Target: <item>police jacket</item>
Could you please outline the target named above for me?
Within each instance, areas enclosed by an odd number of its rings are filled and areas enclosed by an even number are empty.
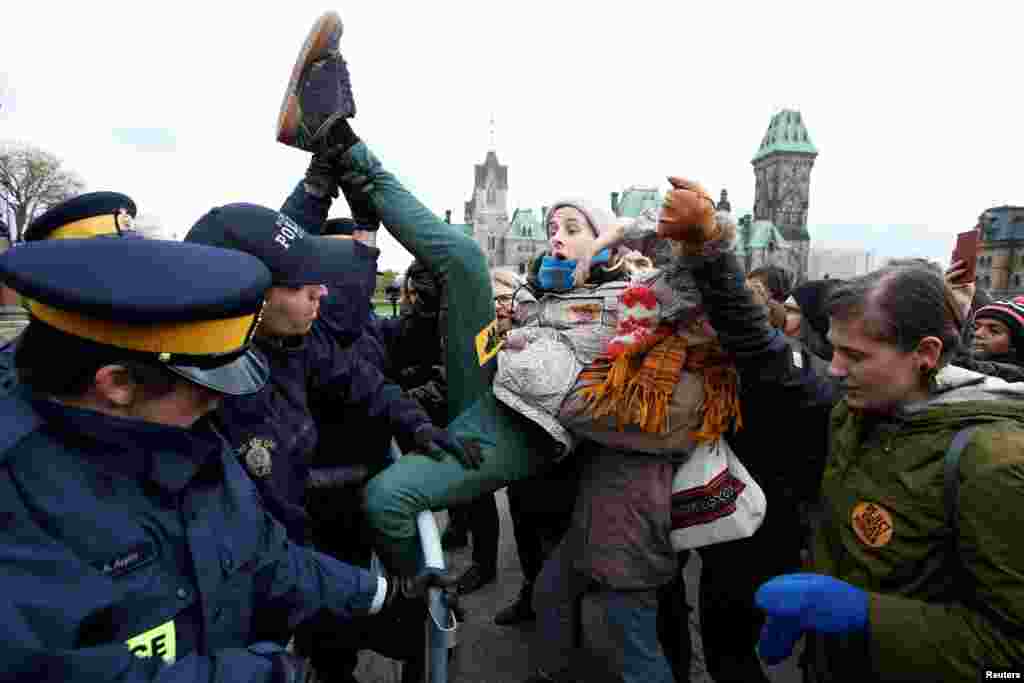
[[[308,519],[303,508],[305,485],[319,439],[319,424],[311,408],[311,395],[320,402],[331,400],[340,413],[343,406],[348,416],[356,409],[368,418],[385,418],[403,450],[413,449],[412,435],[420,427],[431,422],[423,410],[352,347],[342,347],[327,328],[317,320],[308,334],[283,344],[264,339],[257,339],[257,348],[265,357],[271,370],[270,379],[266,387],[255,394],[239,397],[226,397],[215,418],[218,426],[268,501],[268,507],[285,524],[292,540],[306,542]],[[351,449],[360,449],[359,438],[349,441]],[[349,426],[355,432],[360,427],[354,420]],[[329,415],[319,411],[320,420],[328,419]],[[346,454],[338,453],[339,462],[343,462]]]
[[[282,526],[267,513],[254,486],[223,441],[204,420],[190,430],[113,417],[6,393],[0,400],[0,617],[5,631],[0,643],[0,679],[75,681],[271,681],[271,656],[282,648],[263,639],[289,630],[322,608],[344,617],[367,610],[375,601],[379,581],[372,575],[291,543]]]

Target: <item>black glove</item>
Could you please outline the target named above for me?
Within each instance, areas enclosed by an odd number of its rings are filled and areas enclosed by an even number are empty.
[[[470,469],[478,469],[483,460],[482,452],[478,443],[474,441],[464,441],[456,438],[446,430],[439,428],[432,424],[426,424],[416,429],[413,435],[413,440],[417,448],[421,453],[438,461],[442,461],[446,452],[451,455],[464,467]]]
[[[755,301],[751,292],[745,285],[744,271],[734,253],[727,252],[717,257],[707,260],[700,260],[694,264],[693,272],[703,300],[703,305],[724,349],[736,355],[740,359],[753,356],[766,350],[772,340],[777,334],[769,324],[766,309]]]
[[[369,478],[370,470],[366,465],[341,466],[325,468],[315,468],[310,470],[307,476],[306,489],[335,489],[361,485]]]
[[[273,683],[310,683],[315,680],[315,673],[309,660],[286,652],[275,653],[271,659],[273,668],[272,679]]]
[[[403,578],[395,576],[385,576],[388,586],[382,613],[399,602],[412,600],[421,601],[426,597],[428,589],[436,587],[442,590],[442,602],[454,612],[459,621],[463,620],[464,612],[459,602],[459,597],[455,587],[458,579],[450,575],[448,571],[432,567],[425,567],[413,577]]]
[[[339,186],[350,208],[351,213],[360,230],[375,231],[380,227],[381,221],[370,197],[369,193],[373,188],[372,182],[364,175],[355,171],[343,172],[338,176]]]

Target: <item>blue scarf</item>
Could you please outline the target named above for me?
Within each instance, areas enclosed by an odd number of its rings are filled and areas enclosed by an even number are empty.
[[[573,277],[577,262],[576,260],[559,259],[546,254],[542,259],[538,275],[538,283],[542,289],[553,291],[568,291],[574,288]],[[591,266],[606,265],[610,257],[609,249],[605,249],[598,253],[591,262]]]

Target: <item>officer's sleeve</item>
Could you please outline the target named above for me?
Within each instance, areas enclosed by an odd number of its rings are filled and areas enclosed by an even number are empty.
[[[350,348],[342,348],[321,334],[309,334],[309,341],[320,346],[312,356],[317,367],[310,369],[315,389],[324,396],[333,396],[348,406],[364,409],[368,417],[386,418],[401,449],[405,451],[414,449],[413,433],[419,428],[432,422],[416,401],[404,395],[400,387],[387,379],[379,369],[369,363]]]
[[[269,537],[267,546],[269,557],[262,560],[263,564],[259,571],[261,577],[257,583],[257,590],[265,586],[266,608],[270,614],[287,613],[290,630],[324,608],[342,619],[374,613],[379,609],[386,592],[386,584],[374,574],[364,569],[350,565],[306,547],[300,546],[289,540],[282,525],[267,514]]]
[[[962,598],[955,604],[932,604],[890,595],[870,594],[870,657],[880,680],[975,680],[984,670],[1018,670],[1024,660],[1024,546],[1020,541],[1020,522],[1024,509],[1024,430],[1004,423],[980,429],[962,455],[959,523],[960,559],[965,574],[956,581]]]

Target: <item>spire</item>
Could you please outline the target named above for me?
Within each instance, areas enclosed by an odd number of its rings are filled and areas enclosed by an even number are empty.
[[[494,116],[492,111],[489,123],[489,151],[496,151],[495,134],[495,121]]]
[[[770,125],[753,160],[755,162],[764,157],[774,153],[783,152],[793,152],[816,155],[818,151],[811,141],[805,124],[799,111],[791,109],[783,109],[773,117]]]

